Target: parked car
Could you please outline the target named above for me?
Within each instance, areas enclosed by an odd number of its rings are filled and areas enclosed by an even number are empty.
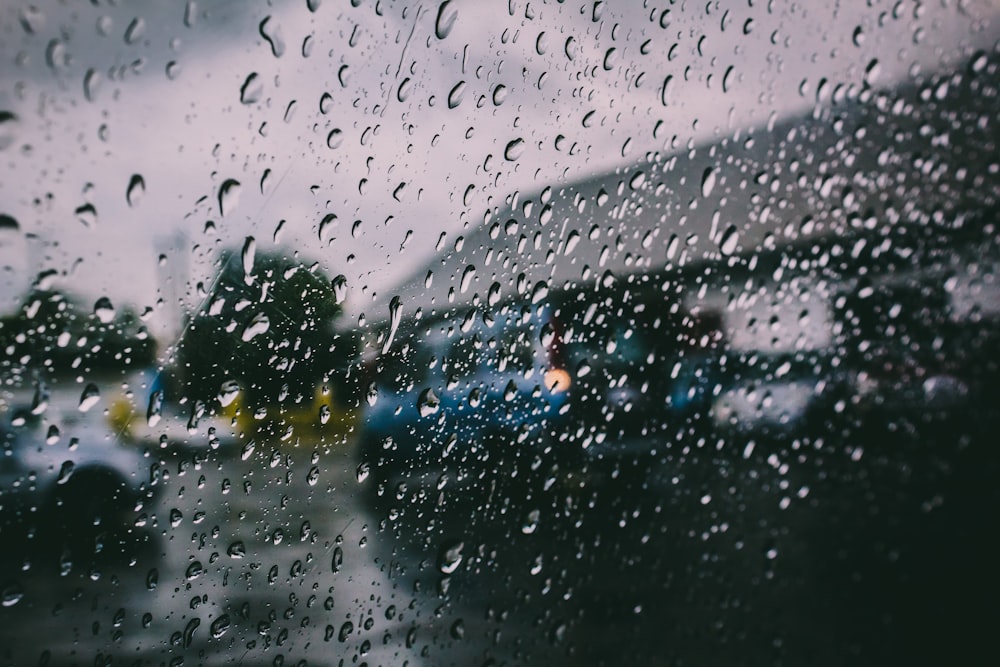
[[[381,494],[400,495],[413,488],[441,490],[447,487],[478,485],[484,469],[506,470],[512,478],[524,478],[566,464],[574,447],[564,436],[574,382],[565,365],[560,325],[550,306],[511,302],[496,308],[458,311],[437,320],[419,322],[396,337],[389,350],[374,363],[368,395],[369,406],[362,432],[361,465],[369,469]]]
[[[158,466],[142,446],[127,440],[98,409],[84,413],[74,408],[62,410],[50,405],[46,410],[37,398],[31,401],[12,400],[0,404],[0,532],[9,538],[7,544],[39,538],[38,528],[45,529],[47,537],[63,541],[89,540],[103,533],[126,534],[134,530],[137,514],[153,498]]]

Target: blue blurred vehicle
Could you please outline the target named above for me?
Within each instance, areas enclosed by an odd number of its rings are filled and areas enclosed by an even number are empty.
[[[381,495],[402,495],[411,488],[439,490],[478,485],[499,475],[524,478],[567,465],[565,455],[579,447],[563,440],[573,389],[565,363],[560,325],[549,305],[511,303],[493,308],[474,308],[454,312],[445,317],[416,323],[399,334],[388,352],[375,361],[368,396],[369,405],[362,437],[362,466],[369,470]]]

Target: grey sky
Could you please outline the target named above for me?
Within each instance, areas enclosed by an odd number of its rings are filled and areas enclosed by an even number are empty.
[[[56,269],[62,283],[92,299],[102,295],[143,308],[165,300],[150,323],[154,331],[168,331],[176,325],[178,296],[188,308],[199,301],[192,284],[211,278],[211,262],[222,247],[240,247],[248,234],[257,237],[259,249],[271,248],[278,221],[285,220],[278,244],[348,277],[350,312],[383,311],[393,286],[433,255],[442,231],[448,248],[515,192],[531,192],[634,163],[648,151],[666,151],[809,108],[820,85],[888,85],[915,72],[951,68],[999,37],[996,1],[913,3],[770,3],[649,2],[603,2],[581,2],[451,2],[456,17],[446,37],[434,35],[440,2],[322,2],[314,14],[303,0],[291,2],[197,2],[191,27],[185,24],[185,2],[66,3],[42,0],[33,13],[11,2],[0,9],[0,109],[16,113],[17,120],[0,123],[0,212],[18,220],[19,231],[0,230],[0,306],[8,310],[39,271]],[[238,204],[222,218],[217,189],[229,178],[241,182]],[[124,194],[133,173],[146,180],[145,195],[130,207]],[[86,227],[74,211],[88,203],[97,210],[97,221]],[[277,57],[257,26],[270,15],[266,28],[281,57]],[[318,222],[330,212],[338,218],[319,235]],[[248,90],[241,104],[241,87],[252,72],[258,75]]]

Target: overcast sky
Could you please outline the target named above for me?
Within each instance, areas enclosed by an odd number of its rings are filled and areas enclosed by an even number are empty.
[[[0,229],[0,306],[8,311],[40,271],[57,270],[59,283],[93,300],[106,294],[115,303],[155,308],[152,331],[171,331],[181,311],[200,301],[192,285],[212,277],[211,263],[223,247],[240,247],[251,234],[262,251],[276,243],[348,279],[351,315],[384,310],[393,287],[434,254],[442,232],[446,249],[515,191],[530,192],[636,162],[648,151],[666,151],[810,108],[821,85],[886,86],[917,74],[963,66],[977,49],[996,48],[998,3],[991,0],[847,3],[719,2],[476,2],[383,2],[339,0],[272,2],[99,2],[35,1],[32,6],[6,2],[0,10],[0,113],[0,172],[0,213],[16,220],[17,228]],[[144,195],[128,202],[125,191],[136,174],[145,182]],[[220,212],[219,189],[230,179],[241,184],[230,189],[229,210]]]

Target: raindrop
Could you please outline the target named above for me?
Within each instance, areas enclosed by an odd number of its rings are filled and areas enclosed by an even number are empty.
[[[247,285],[251,285],[254,281],[252,276],[256,247],[256,242],[254,236],[247,236],[241,253],[242,265],[244,272],[244,281]]]
[[[88,69],[84,77],[83,84],[84,93],[86,100],[92,102],[94,101],[102,80],[99,72],[92,68]]]
[[[434,414],[438,412],[440,408],[440,402],[432,388],[426,388],[419,394],[417,402],[417,408],[421,417],[426,417]]]
[[[721,253],[726,256],[733,254],[737,248],[739,240],[739,233],[737,229],[734,225],[729,225],[722,235],[719,245]]]
[[[331,411],[329,405],[321,405],[319,411],[319,420],[321,425],[326,425],[329,421],[331,417]]]
[[[248,342],[258,335],[262,334],[267,332],[270,326],[270,322],[268,316],[264,313],[260,312],[255,315],[245,327],[241,335],[241,341]]]
[[[466,83],[464,80],[459,82],[450,90],[447,101],[449,109],[454,109],[460,105],[463,99],[466,88]]]
[[[458,569],[463,559],[463,555],[464,543],[460,541],[453,541],[443,544],[439,551],[437,564],[440,571],[444,574],[452,574]]]
[[[489,288],[487,296],[487,302],[490,307],[495,306],[500,300],[501,290],[501,286],[499,282],[494,282]]]
[[[459,640],[463,638],[465,634],[465,628],[463,619],[457,619],[452,625],[450,629],[450,633],[453,639]]]
[[[716,183],[718,170],[712,166],[704,170],[701,182],[701,191],[702,197],[707,198],[710,196]]]
[[[127,187],[126,196],[127,203],[131,207],[136,206],[142,198],[145,193],[145,184],[144,177],[139,174],[133,174],[130,179]]]
[[[241,541],[235,541],[229,545],[227,549],[227,554],[233,559],[241,559],[245,557],[246,553],[246,549],[244,543]]]
[[[222,383],[217,394],[217,399],[222,407],[227,407],[236,399],[240,392],[240,384],[235,380],[227,380]]]
[[[33,5],[28,5],[23,7],[19,13],[19,20],[23,29],[29,34],[33,34],[41,30],[45,22],[45,16],[38,8]]]
[[[331,571],[335,573],[339,572],[343,564],[343,550],[341,546],[336,546],[333,551],[331,561]]]
[[[517,138],[507,143],[504,153],[505,159],[509,161],[515,161],[524,153],[525,143],[522,138]]]
[[[147,411],[147,423],[150,428],[155,427],[161,419],[163,398],[163,392],[158,390],[151,393],[148,404]]]
[[[617,49],[613,47],[606,51],[603,61],[603,70],[608,71],[614,69],[618,59]]]
[[[321,97],[319,105],[320,112],[325,115],[331,110],[333,104],[333,100],[332,96],[328,92],[324,92]]]
[[[342,144],[344,139],[344,135],[342,130],[338,128],[335,128],[329,132],[326,140],[327,146],[331,149],[338,149]]]
[[[315,13],[319,8],[321,4],[321,0],[306,0],[307,8],[311,13]]]
[[[97,223],[97,212],[94,206],[90,203],[79,206],[74,212],[78,219],[85,227],[90,228],[96,227]]]
[[[132,20],[125,31],[124,38],[125,42],[130,45],[133,44],[145,34],[145,21],[141,18],[137,17]]]
[[[202,575],[205,571],[202,565],[199,561],[194,561],[186,568],[185,577],[188,581],[192,581]]]
[[[334,302],[337,304],[341,304],[346,300],[347,294],[347,281],[345,276],[342,274],[335,277],[331,282],[331,286],[333,290],[334,298]]]
[[[401,319],[401,301],[398,296],[394,296],[390,301],[389,307],[390,315],[390,329],[382,348],[382,353],[386,354],[390,348]]]
[[[147,574],[146,581],[146,586],[149,591],[154,591],[158,586],[159,577],[159,573],[157,568],[151,568]]]
[[[446,0],[440,4],[435,24],[435,34],[438,40],[446,39],[452,30],[457,17],[457,10],[451,6],[451,0]]]
[[[668,100],[671,96],[672,90],[673,75],[668,75],[664,80],[661,90],[661,103],[664,107],[669,106]]]
[[[730,84],[734,70],[734,66],[729,66],[725,71],[722,80],[722,89],[724,93],[729,91]]]
[[[241,192],[241,186],[240,182],[233,179],[227,179],[220,186],[217,197],[219,206],[220,216],[224,217],[230,213],[238,205]]]
[[[370,466],[367,462],[363,462],[358,465],[356,471],[356,475],[358,483],[362,483],[369,477],[370,473]]]
[[[248,105],[257,103],[261,98],[263,90],[261,79],[256,72],[252,72],[246,78],[240,89],[240,99],[241,103]]]
[[[280,29],[272,21],[272,16],[267,16],[259,23],[259,34],[267,41],[274,56],[280,58],[283,54],[285,50],[285,45],[280,33]]]
[[[98,387],[93,383],[88,383],[82,393],[78,406],[78,410],[85,413],[91,409],[100,399],[100,393]]]
[[[317,466],[313,466],[310,470],[307,476],[307,484],[310,486],[314,486],[318,483],[320,474],[320,470]]]
[[[460,282],[460,292],[465,293],[468,289],[471,282],[475,276],[476,272],[475,266],[469,264],[463,271]]]
[[[94,309],[94,314],[102,324],[109,324],[115,319],[115,309],[108,297],[101,297],[95,302]]]
[[[530,511],[521,526],[521,532],[526,535],[533,534],[536,530],[539,522],[540,514],[539,510],[535,509]]]
[[[338,638],[340,642],[346,642],[348,638],[354,629],[353,623],[350,621],[345,621],[341,627],[338,634]]]
[[[255,450],[256,445],[255,441],[251,440],[242,447],[241,454],[241,459],[244,461],[248,460],[253,454]]]
[[[494,88],[492,95],[493,102],[495,106],[499,106],[503,103],[507,96],[507,89],[505,85],[499,84]]]
[[[183,634],[183,648],[190,648],[193,640],[193,636],[195,632],[200,625],[201,622],[199,618],[195,617],[189,620],[185,627]]]
[[[410,78],[406,77],[401,82],[397,90],[397,98],[400,102],[404,102],[407,100],[412,89],[412,83]]]
[[[66,461],[62,463],[56,482],[56,484],[61,485],[67,483],[72,476],[74,469],[74,461]]]
[[[230,627],[230,619],[228,615],[224,614],[212,622],[210,626],[210,632],[213,638],[220,638],[227,632]]]

